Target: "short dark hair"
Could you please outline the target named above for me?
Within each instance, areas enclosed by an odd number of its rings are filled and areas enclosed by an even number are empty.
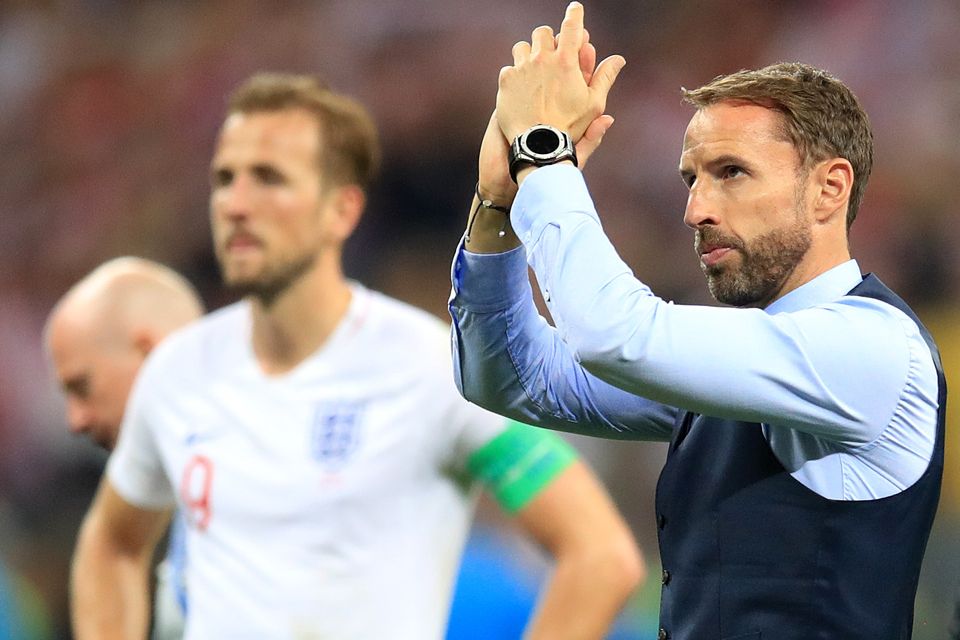
[[[873,158],[873,135],[868,117],[853,92],[837,78],[828,72],[805,64],[780,62],[757,70],[743,70],[715,78],[704,86],[693,90],[682,89],[683,99],[699,109],[727,100],[743,100],[777,110],[783,115],[785,136],[797,149],[803,168],[808,169],[815,163],[833,157],[843,158],[850,162],[854,173],[846,220],[848,230],[857,215],[872,168]]]
[[[376,126],[366,109],[353,99],[330,90],[326,84],[313,76],[275,73],[258,73],[239,86],[228,99],[227,114],[283,111],[291,109],[302,109],[314,115],[319,125],[320,133],[320,151],[319,166],[323,175],[338,184],[355,184],[365,189],[374,177],[379,167],[381,153]]]

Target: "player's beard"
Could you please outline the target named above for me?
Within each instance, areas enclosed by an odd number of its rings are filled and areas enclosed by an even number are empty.
[[[266,306],[270,306],[281,294],[287,290],[315,265],[318,257],[316,252],[306,252],[300,255],[282,262],[264,266],[263,270],[256,276],[241,278],[231,278],[222,258],[219,262],[225,286],[231,291],[244,297],[251,296],[258,299]]]
[[[711,294],[719,302],[738,307],[762,307],[772,302],[784,283],[809,250],[812,242],[812,235],[798,202],[797,215],[785,225],[771,230],[749,241],[726,236],[714,227],[702,227],[696,232],[695,246],[708,245],[721,245],[730,247],[740,255],[739,263],[734,265],[721,263],[711,266],[701,264]]]

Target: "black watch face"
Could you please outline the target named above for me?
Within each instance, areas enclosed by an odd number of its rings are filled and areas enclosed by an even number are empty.
[[[541,155],[547,155],[556,152],[560,146],[561,141],[556,132],[546,128],[540,128],[530,131],[525,140],[527,148],[533,153]]]

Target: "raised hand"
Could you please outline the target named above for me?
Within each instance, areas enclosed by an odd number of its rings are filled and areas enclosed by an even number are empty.
[[[510,178],[507,161],[509,144],[500,128],[495,111],[491,117],[482,141],[479,162],[479,188],[484,197],[508,207],[512,202],[518,187]],[[591,155],[598,147],[604,134],[614,122],[610,115],[601,115],[589,124],[584,134],[576,142],[576,149],[579,165],[582,170]],[[582,42],[578,55],[578,61],[581,77],[584,83],[589,86],[595,74],[596,68],[596,49],[591,42],[588,30],[584,28],[582,32]]]
[[[593,69],[596,54],[583,26],[584,9],[580,2],[573,2],[568,6],[560,31],[555,38],[551,27],[541,26],[533,31],[530,44],[522,40],[513,47],[514,66],[501,68],[496,112],[498,123],[506,140],[511,140],[535,124],[549,124],[567,132],[578,142],[589,126],[604,114],[608,93],[625,63],[624,57],[617,55],[610,56]]]
[[[511,179],[508,166],[508,145],[499,127],[496,110],[491,116],[481,144],[478,169],[479,173],[478,188],[483,197],[503,206],[510,206],[518,189],[517,184]],[[612,116],[604,114],[594,120],[575,144],[579,168],[583,168],[594,151],[599,147],[603,136],[615,121]]]

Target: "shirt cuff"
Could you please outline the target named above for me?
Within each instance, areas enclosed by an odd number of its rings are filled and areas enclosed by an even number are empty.
[[[455,306],[469,311],[482,312],[501,310],[509,306],[512,301],[524,295],[529,285],[525,248],[521,246],[507,252],[491,254],[480,254],[467,251],[462,240],[454,260],[452,279]]]
[[[539,168],[529,174],[524,180],[518,192],[511,210],[511,222],[516,233],[523,243],[529,247],[538,240],[545,227],[552,223],[556,223],[565,217],[586,215],[599,223],[599,219],[582,174],[578,168],[566,163],[562,163]]]

